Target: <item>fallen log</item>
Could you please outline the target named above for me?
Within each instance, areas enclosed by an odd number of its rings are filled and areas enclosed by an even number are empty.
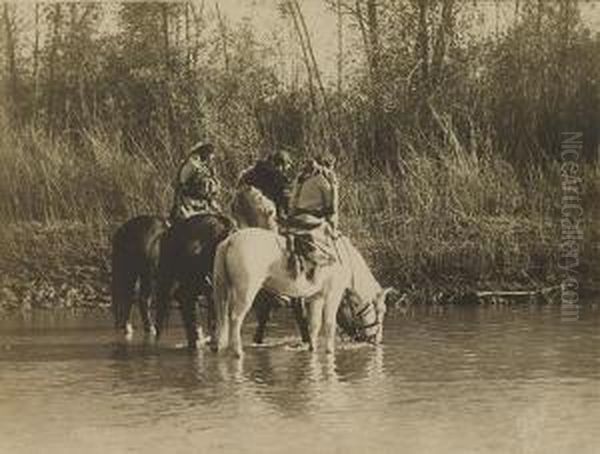
[[[533,296],[542,295],[546,295],[554,291],[560,290],[561,286],[557,284],[557,286],[548,287],[539,289],[529,290],[502,290],[480,291],[476,291],[475,294],[478,298],[495,297],[502,297],[506,298],[519,297]]]

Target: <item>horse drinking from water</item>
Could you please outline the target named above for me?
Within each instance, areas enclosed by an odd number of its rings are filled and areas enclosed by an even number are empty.
[[[386,308],[386,296],[391,289],[383,289],[375,279],[363,259],[347,238],[342,237],[334,241],[338,259],[314,269],[310,274],[305,272],[295,273],[288,268],[289,253],[286,249],[286,238],[272,231],[255,228],[238,230],[217,247],[213,274],[214,286],[214,300],[217,318],[216,329],[216,350],[223,350],[230,345],[237,356],[242,356],[241,327],[258,291],[263,287],[272,292],[296,298],[305,298],[309,301],[308,308],[310,347],[313,351],[317,349],[319,332],[322,324],[325,332],[327,352],[333,352],[335,341],[336,315],[345,291],[349,290],[358,300],[372,302],[375,314],[375,324],[370,328],[375,342],[380,342],[382,338],[383,320]]]

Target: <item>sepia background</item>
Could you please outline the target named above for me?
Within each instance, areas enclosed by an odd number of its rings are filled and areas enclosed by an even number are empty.
[[[201,0],[185,2],[0,2],[0,346],[0,451],[13,452],[128,452],[279,452],[338,452],[535,453],[598,452],[600,443],[594,423],[600,414],[597,298],[600,242],[600,2],[567,0]],[[225,207],[240,171],[272,150],[288,150],[297,164],[317,150],[329,150],[338,157],[341,229],[359,247],[381,282],[401,289],[407,307],[391,315],[383,351],[349,347],[333,358],[318,360],[275,342],[270,349],[252,349],[244,367],[180,353],[174,333],[160,355],[144,344],[114,345],[106,313],[66,315],[64,310],[108,308],[110,234],[127,219],[139,214],[168,214],[176,169],[192,145],[202,139],[215,143]],[[294,328],[281,313],[273,332],[285,341]],[[576,136],[576,159],[565,166],[565,140]]]

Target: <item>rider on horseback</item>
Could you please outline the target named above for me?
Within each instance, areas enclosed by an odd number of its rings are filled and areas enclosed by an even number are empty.
[[[333,171],[334,159],[330,154],[321,154],[307,162],[297,179],[290,205],[290,215],[285,224],[287,243],[287,248],[290,253],[289,258],[289,267],[296,276],[303,271],[309,279],[313,278],[317,267],[336,261],[336,252],[334,243],[338,236],[338,188],[337,179]]]
[[[276,151],[266,158],[258,161],[251,167],[243,172],[238,182],[238,189],[232,205],[232,210],[241,227],[260,227],[272,230],[277,230],[278,221],[286,217],[289,203],[291,180],[289,175],[292,164],[292,159],[286,151]]]
[[[174,201],[170,216],[171,221],[184,220],[196,214],[220,212],[220,208],[216,200],[218,194],[220,190],[220,184],[216,174],[214,160],[215,152],[213,144],[205,142],[200,142],[192,147],[190,153],[178,170],[175,186],[175,194]]]
[[[289,154],[284,151],[276,151],[265,159],[260,160],[253,166],[245,171],[240,178],[239,184],[245,184],[253,187],[261,191],[265,197],[269,199],[275,204],[278,216],[283,216],[288,212],[290,179],[289,175],[292,164],[292,160]]]
[[[290,217],[291,225],[295,227],[304,227],[309,230],[326,224],[328,233],[335,235],[338,227],[338,181],[333,169],[336,159],[330,154],[322,154],[307,162],[297,179],[294,192],[291,199],[290,210]]]

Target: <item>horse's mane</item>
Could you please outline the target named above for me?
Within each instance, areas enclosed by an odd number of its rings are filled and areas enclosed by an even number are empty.
[[[236,227],[236,225],[232,218],[224,214],[220,213],[203,213],[192,216],[187,222],[198,223],[204,224],[207,223],[212,225],[216,227],[220,227],[224,230],[229,232],[233,231]]]
[[[350,267],[352,275],[352,290],[356,293],[364,300],[373,300],[382,289],[372,273],[366,261],[360,253],[347,237],[343,237],[344,248],[347,253],[348,266]]]

